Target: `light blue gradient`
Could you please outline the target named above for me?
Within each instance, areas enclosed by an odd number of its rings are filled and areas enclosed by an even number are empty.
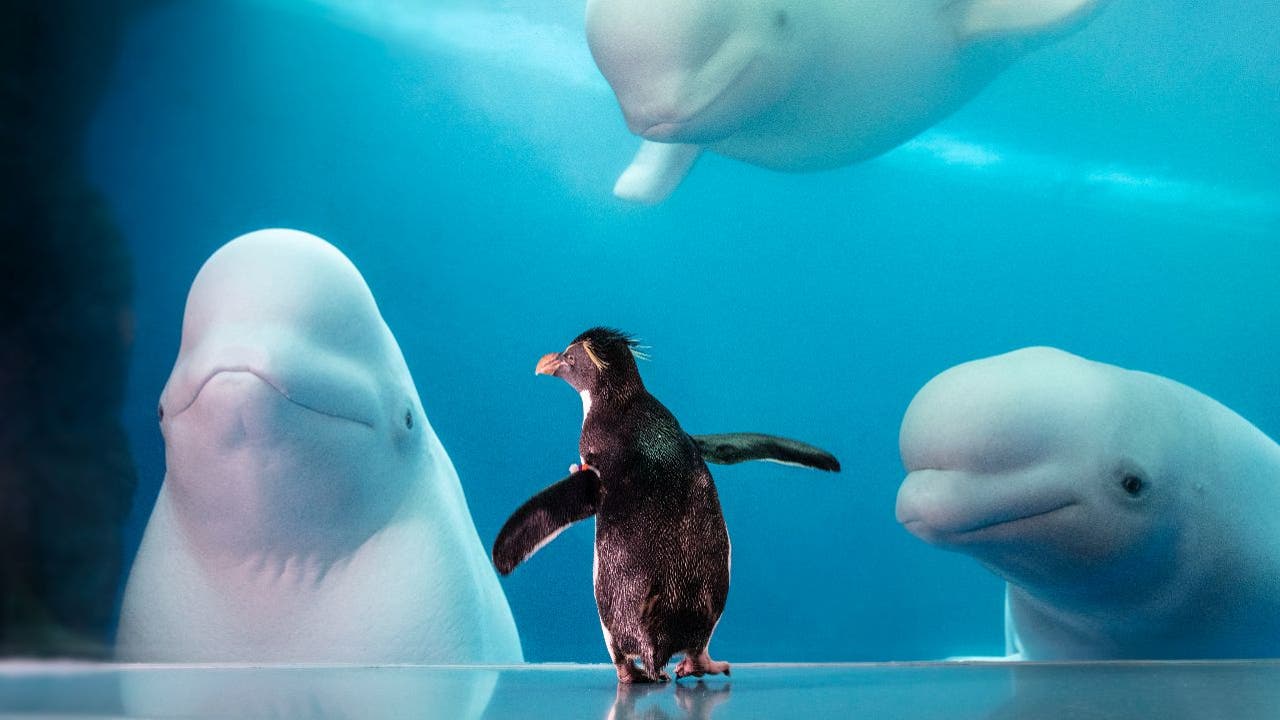
[[[592,324],[611,324],[640,335],[654,358],[640,368],[649,387],[692,432],[764,431],[802,438],[834,451],[845,468],[836,477],[768,464],[714,468],[734,547],[732,589],[711,653],[730,662],[908,660],[1002,653],[1002,583],[971,560],[927,547],[897,526],[892,507],[903,472],[897,453],[897,426],[913,393],[933,375],[959,362],[1031,344],[1051,344],[1097,360],[1167,375],[1217,398],[1274,437],[1280,434],[1280,213],[1280,41],[1280,9],[1256,3],[1118,0],[1085,31],[1029,56],[930,134],[870,163],[813,175],[778,174],[715,157],[705,158],[671,200],[657,208],[635,208],[612,198],[609,189],[637,146],[585,52],[578,2],[394,3],[403,13],[376,16],[300,0],[180,0],[160,6],[133,27],[88,143],[93,177],[103,187],[135,253],[137,333],[125,416],[141,477],[131,536],[138,539],[165,467],[154,405],[176,355],[184,294],[204,258],[233,236],[265,226],[295,227],[323,236],[347,253],[364,274],[404,351],[429,417],[457,468],[482,540],[490,542],[510,512],[576,461],[581,403],[563,383],[533,376],[534,362]],[[591,522],[568,530],[504,582],[530,661],[607,661],[591,592]]]

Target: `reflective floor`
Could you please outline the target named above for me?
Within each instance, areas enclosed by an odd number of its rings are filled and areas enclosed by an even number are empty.
[[[866,665],[735,665],[733,678],[643,687],[618,687],[610,666],[534,665],[517,668],[270,666],[137,666],[0,662],[0,714],[11,716],[209,718],[565,718],[672,720],[756,718],[811,720],[826,717],[890,719],[941,718],[1056,718],[1086,720],[1097,718],[1222,719],[1280,718],[1280,662],[1208,663],[1128,663],[1054,664],[962,663]]]

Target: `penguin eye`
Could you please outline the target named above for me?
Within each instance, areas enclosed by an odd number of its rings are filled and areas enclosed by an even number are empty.
[[[404,421],[406,429],[412,429],[414,425],[413,418],[411,410],[406,410],[404,417]]]
[[[1139,495],[1143,490],[1145,484],[1141,477],[1131,474],[1126,474],[1121,481],[1121,486],[1128,495],[1135,497]]]
[[[571,366],[575,365],[575,360],[573,355],[569,354],[565,354],[564,358],[566,363]]]

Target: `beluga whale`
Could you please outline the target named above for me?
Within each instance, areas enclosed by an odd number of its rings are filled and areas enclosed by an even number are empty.
[[[521,663],[521,648],[510,609],[473,524],[457,473],[428,419],[400,349],[359,270],[336,248],[313,234],[271,228],[241,236],[216,251],[201,268],[188,293],[177,360],[160,397],[158,415],[165,446],[166,474],[126,585],[118,636],[117,657],[127,661],[168,662]]]
[[[1037,660],[1259,658],[1280,656],[1280,446],[1241,416],[1204,394],[1164,377],[1092,361],[1052,348],[1029,348],[956,366],[931,379],[911,401],[901,425],[900,448],[907,475],[897,496],[897,518],[911,533],[941,548],[966,553],[1006,580],[1006,643],[1010,657]]]
[[[932,126],[969,100],[1006,67],[1027,51],[1082,26],[1097,13],[1106,0],[587,0],[586,37],[597,66],[614,91],[629,130],[644,139],[632,163],[617,180],[613,192],[622,199],[651,204],[662,202],[675,190],[704,151],[781,171],[814,171],[844,166],[880,155]]]

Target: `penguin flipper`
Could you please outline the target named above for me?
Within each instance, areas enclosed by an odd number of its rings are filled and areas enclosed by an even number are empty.
[[[730,433],[728,434],[696,435],[690,437],[698,447],[705,461],[718,464],[734,464],[747,461],[762,460],[794,465],[835,472],[840,471],[840,463],[835,456],[817,447],[791,439],[756,433]]]
[[[595,514],[599,496],[599,477],[594,469],[587,468],[577,471],[533,496],[515,511],[500,530],[492,550],[492,559],[499,573],[506,575],[570,525]]]

